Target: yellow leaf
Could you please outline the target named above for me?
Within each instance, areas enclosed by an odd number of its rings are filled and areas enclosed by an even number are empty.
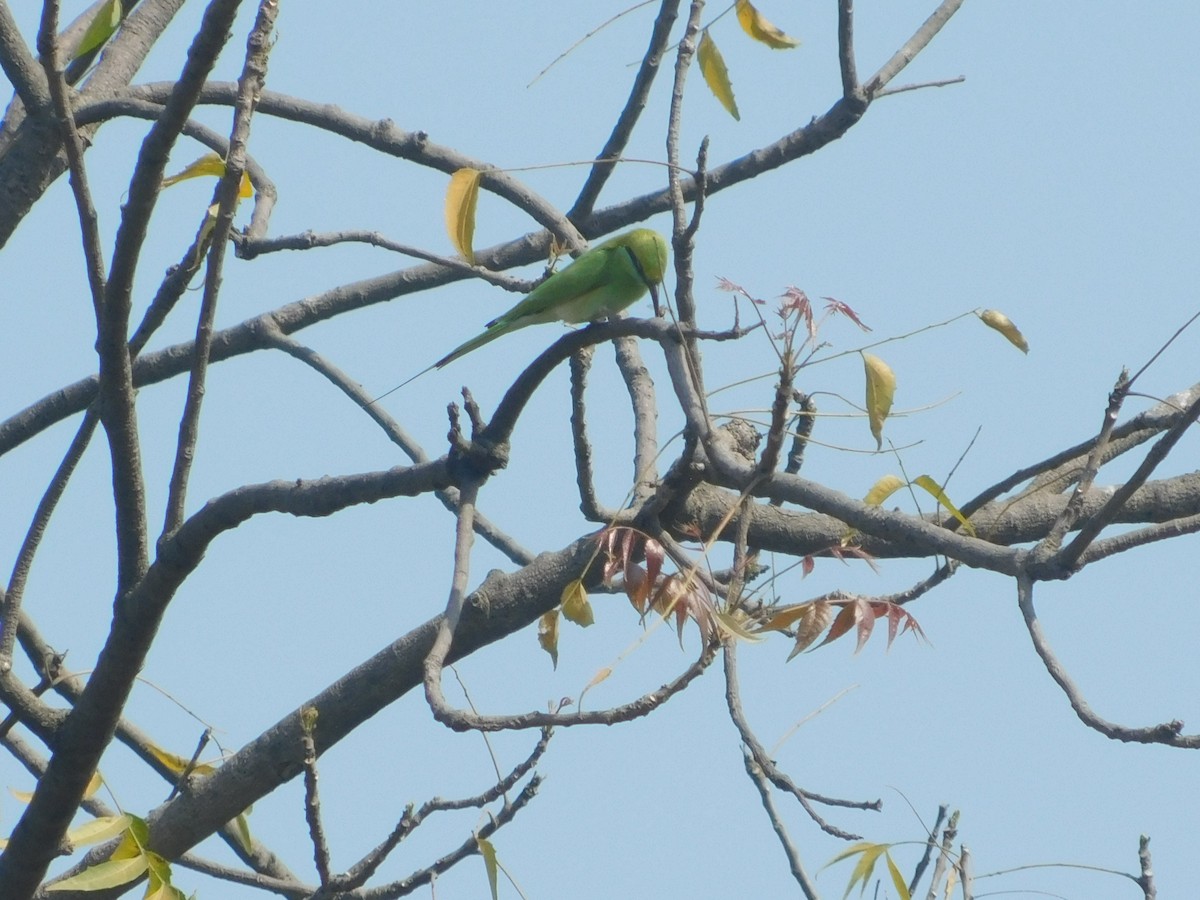
[[[764,638],[748,630],[740,619],[733,614],[717,611],[716,617],[722,629],[727,635],[735,637],[751,642],[761,642]]]
[[[889,474],[880,478],[872,487],[862,501],[867,505],[878,507],[897,490],[903,487],[905,482],[897,476]]]
[[[97,770],[93,774],[84,792],[84,799],[90,799],[103,784],[103,778]]]
[[[225,161],[218,153],[210,151],[186,167],[175,175],[163,178],[161,186],[165,189],[185,180],[207,176],[222,177],[225,173]],[[253,187],[247,173],[243,170],[239,191],[239,197],[244,199],[253,195]]]
[[[863,353],[866,376],[866,404],[871,432],[877,441],[877,449],[882,449],[882,430],[884,422],[891,410],[896,383],[895,376],[889,366],[879,358],[867,353]]]
[[[921,487],[929,493],[957,520],[961,523],[965,531],[972,536],[976,536],[974,527],[948,498],[941,487],[929,475],[922,475],[915,479],[913,483]]]
[[[453,173],[445,198],[445,213],[446,225],[453,245],[468,263],[474,264],[473,241],[477,202],[482,175],[481,171],[471,168],[462,168]]]
[[[897,893],[899,900],[911,900],[911,894],[904,879],[902,874],[891,857],[890,852],[885,854],[885,858],[893,885]]]
[[[146,872],[149,867],[149,861],[143,854],[135,857],[107,861],[88,868],[74,876],[55,883],[45,888],[45,892],[72,891],[95,891],[119,886],[133,881]]]
[[[737,0],[736,5],[737,18],[743,29],[751,38],[773,49],[790,49],[799,46],[800,41],[789,36],[762,16],[760,12],[747,0]]]
[[[582,627],[587,627],[594,623],[594,615],[581,580],[577,579],[567,585],[564,589],[560,601],[564,617],[570,621]]]
[[[1007,316],[998,310],[987,309],[977,314],[984,324],[999,332],[1011,343],[1024,353],[1028,353],[1029,347],[1025,337]]]
[[[551,610],[540,618],[538,628],[538,639],[540,647],[551,656],[553,668],[557,668],[558,649],[557,651],[559,629],[558,631],[559,615],[558,610]]]
[[[153,756],[170,771],[177,775],[182,775],[185,771],[189,771],[188,767],[190,760],[164,750],[151,743],[148,748]],[[198,764],[190,769],[191,773],[208,776],[215,772],[215,767],[207,764]]]
[[[117,836],[126,830],[133,819],[126,815],[99,817],[67,832],[66,839],[75,847],[80,847],[104,841]]]
[[[592,688],[607,680],[612,674],[614,670],[610,667],[604,667],[597,671],[597,672],[584,688],[581,694],[581,702],[582,700],[582,695]]]
[[[71,59],[77,59],[105,43],[117,29],[123,17],[123,10],[120,0],[108,0],[100,8],[90,23]]]
[[[705,28],[697,52],[697,59],[702,74],[711,92],[735,119],[740,121],[740,116],[733,93],[726,65],[716,45],[712,40],[707,29]]]
[[[22,803],[27,804],[32,800],[33,795],[33,791],[19,791],[10,787],[9,789],[11,794],[13,795],[15,799]]]
[[[253,853],[253,842],[248,823],[248,815],[251,808],[247,808],[243,813],[239,814],[234,821],[235,831],[238,841],[247,854]]]
[[[493,900],[498,900],[498,860],[494,846],[486,839],[476,836],[477,848],[484,861],[491,894]]]

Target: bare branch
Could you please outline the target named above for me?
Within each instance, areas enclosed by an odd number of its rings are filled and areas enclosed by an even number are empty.
[[[1200,749],[1200,734],[1183,735],[1183,723],[1178,720],[1142,728],[1132,728],[1107,721],[1095,714],[1084,699],[1081,693],[1053,652],[1043,632],[1033,604],[1033,580],[1022,573],[1017,579],[1019,605],[1035,649],[1051,677],[1063,691],[1079,719],[1087,726],[1114,740],[1137,743],[1158,744],[1188,749]]]

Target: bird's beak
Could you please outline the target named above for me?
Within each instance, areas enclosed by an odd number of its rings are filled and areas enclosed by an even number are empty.
[[[657,284],[649,284],[649,290],[651,294],[654,311],[656,317],[661,317],[661,311]]]

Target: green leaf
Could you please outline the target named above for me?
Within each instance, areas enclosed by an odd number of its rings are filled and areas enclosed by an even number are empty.
[[[237,816],[234,821],[235,829],[235,833],[241,846],[247,853],[251,853],[253,849],[253,842],[248,822],[248,815],[251,809],[247,809]]]
[[[113,859],[91,867],[71,877],[46,887],[45,892],[74,891],[95,891],[124,885],[138,878],[146,872],[149,867],[149,861],[145,855],[122,859]]]
[[[118,0],[108,0],[100,8],[86,30],[79,44],[71,58],[77,59],[104,44],[118,28],[123,18],[122,3]]]

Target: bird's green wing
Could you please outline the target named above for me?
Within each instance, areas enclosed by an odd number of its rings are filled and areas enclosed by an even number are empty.
[[[576,300],[594,290],[605,285],[613,251],[617,249],[604,244],[587,251],[562,270],[554,273],[534,289],[529,295],[507,312],[488,323],[488,330],[508,325],[514,325],[520,320],[529,319],[521,325],[552,321],[558,318],[552,311],[558,306]]]

